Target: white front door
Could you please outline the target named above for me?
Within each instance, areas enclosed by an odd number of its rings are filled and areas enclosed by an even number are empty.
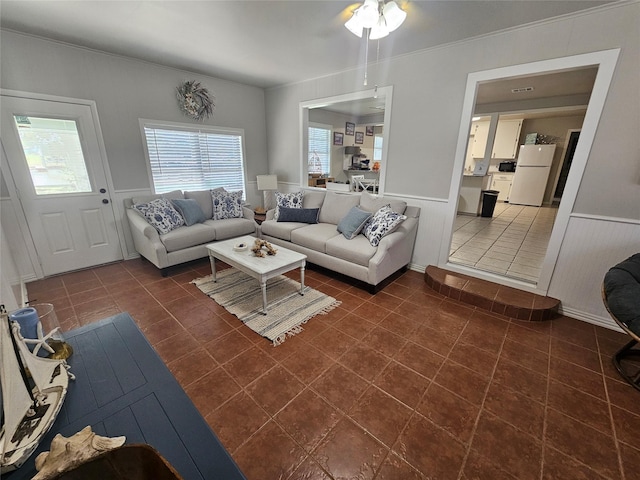
[[[119,260],[123,258],[111,203],[95,119],[90,105],[1,95],[0,135],[11,172],[35,247],[45,276],[61,273]]]

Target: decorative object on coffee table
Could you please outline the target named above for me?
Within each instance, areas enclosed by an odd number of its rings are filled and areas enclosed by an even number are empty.
[[[256,239],[252,248],[252,251],[256,257],[261,257],[261,258],[265,257],[265,250],[267,255],[272,255],[270,256],[276,255],[277,251],[269,242],[260,239]]]
[[[201,121],[210,117],[215,107],[214,100],[206,88],[201,85],[200,82],[194,80],[185,82],[177,88],[177,97],[181,111],[187,116],[196,120]]]

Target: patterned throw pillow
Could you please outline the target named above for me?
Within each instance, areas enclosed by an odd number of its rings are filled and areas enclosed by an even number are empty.
[[[275,193],[276,203],[276,207],[274,215],[274,219],[277,220],[279,215],[279,207],[294,208],[302,208],[303,204],[303,199],[304,193],[303,191],[291,193],[282,193],[277,191],[273,193]]]
[[[242,203],[242,191],[230,192],[222,190],[212,190],[211,192],[213,205],[213,220],[217,220],[235,218],[240,218],[243,216]]]
[[[165,198],[159,198],[143,204],[133,205],[132,208],[139,212],[160,234],[165,234],[176,228],[185,224],[183,217],[180,214],[173,206],[169,200]]]
[[[384,236],[392,232],[400,223],[406,219],[406,216],[393,212],[390,205],[385,205],[378,210],[367,222],[364,227],[363,232],[364,235],[369,241],[372,246],[377,247]]]

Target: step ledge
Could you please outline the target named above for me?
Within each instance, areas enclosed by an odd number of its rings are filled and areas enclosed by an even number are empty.
[[[428,286],[437,292],[445,296],[490,312],[521,320],[532,321],[543,321],[553,319],[559,315],[560,300],[551,297],[543,296],[454,272],[431,265],[425,269],[424,278]]]

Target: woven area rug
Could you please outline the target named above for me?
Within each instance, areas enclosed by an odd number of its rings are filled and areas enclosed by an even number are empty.
[[[262,295],[259,281],[233,268],[228,268],[217,273],[217,281],[213,283],[211,275],[192,281],[200,290],[241,320],[246,325],[258,334],[271,340],[275,346],[285,341],[287,337],[300,333],[303,329],[302,325],[315,315],[328,313],[342,303],[333,298],[309,287],[305,290],[304,295],[299,295],[300,283],[285,276],[276,277],[267,281],[267,295],[268,307],[267,316],[262,313]]]

